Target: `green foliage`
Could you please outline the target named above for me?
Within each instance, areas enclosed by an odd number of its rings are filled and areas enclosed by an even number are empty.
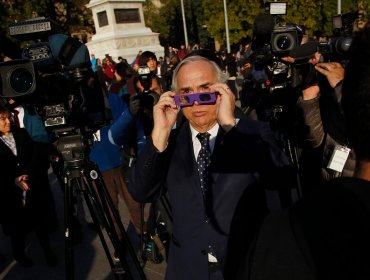
[[[1,0],[0,5],[0,29],[6,31],[9,24],[18,21],[41,16],[50,17],[59,24],[63,33],[69,34],[76,31],[93,32],[94,28],[91,11],[84,6],[91,0]],[[186,22],[189,43],[199,43],[204,47],[211,46],[211,39],[223,44],[226,42],[225,22],[223,0],[183,0],[185,10]],[[162,45],[172,45],[177,47],[185,41],[181,5],[181,0],[159,0],[161,6],[157,7],[152,0],[146,0],[143,5],[146,24],[154,32],[159,32]],[[337,0],[287,0],[288,4],[288,14],[282,17],[283,21],[295,23],[305,28],[306,34],[311,35],[318,31],[331,35],[331,17],[337,14]],[[263,0],[226,0],[227,4],[229,35],[231,45],[237,45],[242,39],[252,36],[254,19],[256,15],[264,11]],[[369,15],[370,0],[341,0],[343,13],[357,10],[360,2],[364,8],[364,14]]]
[[[253,23],[255,16],[264,10],[260,8],[260,1],[256,0],[247,1],[237,0],[231,0],[227,2],[227,8],[229,32],[230,44],[237,44],[241,39],[252,35]],[[218,0],[216,4],[213,0],[203,0],[203,6],[207,28],[212,37],[219,42],[225,42],[226,40],[225,22],[223,2]]]
[[[313,35],[317,30],[327,34],[331,34],[332,24],[332,16],[337,14],[337,0],[313,0],[287,0],[288,3],[287,14],[281,17],[283,22],[290,22],[302,26],[308,35]],[[261,7],[261,1],[255,0],[246,1],[244,0],[228,0],[227,3],[229,34],[230,43],[235,44],[247,36],[251,36],[253,32],[253,22],[256,15],[264,11],[264,7]],[[204,11],[206,25],[209,32],[215,40],[225,43],[226,39],[224,12],[223,1],[203,0],[202,4]],[[345,13],[358,10],[358,0],[342,0],[342,13]]]
[[[43,16],[45,17],[49,17],[59,24],[62,32],[68,34],[74,31],[82,29],[92,31],[93,29],[93,23],[91,11],[84,6],[90,1],[88,0],[61,0],[57,1],[49,0],[5,0],[0,2],[0,26],[2,30],[6,30],[10,23]]]

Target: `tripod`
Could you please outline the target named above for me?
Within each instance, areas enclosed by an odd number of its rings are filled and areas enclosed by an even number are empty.
[[[65,162],[65,167],[63,173],[64,201],[64,227],[65,249],[65,267],[66,279],[70,280],[74,279],[73,237],[73,228],[72,224],[73,208],[73,188],[78,186],[83,194],[90,213],[97,230],[99,237],[112,271],[116,279],[123,279],[131,280],[135,279],[146,280],[146,277],[121,221],[119,215],[118,211],[114,206],[99,171],[94,164],[85,160],[78,159],[71,162]],[[116,255],[120,261],[118,264],[113,261],[112,254],[108,246],[108,241],[103,233],[104,228]]]

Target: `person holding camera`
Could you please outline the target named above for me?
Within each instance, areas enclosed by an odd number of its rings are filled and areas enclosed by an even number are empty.
[[[124,144],[129,143],[136,135],[131,135],[135,132],[132,128],[134,120],[129,111],[129,106],[130,98],[136,94],[135,91],[133,70],[127,63],[121,62],[116,64],[115,69],[115,78],[116,82],[109,88],[108,99],[113,119],[113,124],[100,129],[101,140],[95,142],[90,157],[93,161],[97,163],[102,173],[103,178],[115,207],[118,209],[118,195],[122,196],[129,210],[132,222],[137,233],[140,234],[144,226],[141,225],[141,213],[140,204],[134,200],[128,191],[126,183],[128,170],[130,167],[130,156],[124,148]],[[119,132],[116,130],[122,138],[117,137],[115,133],[112,134],[111,129],[113,125],[119,128]],[[122,121],[125,125],[122,128]],[[111,153],[106,154],[107,150]],[[141,136],[139,139],[145,137]]]
[[[137,80],[135,84],[138,93],[155,92],[160,95],[162,92],[162,88],[160,83],[156,75],[158,62],[156,56],[153,52],[149,51],[144,51],[139,59],[139,64],[138,75]],[[148,68],[149,71],[143,71],[142,77],[141,74],[140,68]]]
[[[231,249],[228,243],[234,215],[241,198],[245,198],[242,204],[248,208],[243,214],[243,223],[235,225],[243,237],[242,244],[247,245],[267,210],[263,190],[258,184],[270,179],[273,172],[289,164],[284,154],[278,147],[268,125],[260,122],[234,118],[235,96],[225,83],[224,75],[217,63],[196,55],[183,59],[174,72],[173,81],[173,91],[163,93],[153,109],[154,126],[152,132],[139,156],[133,169],[129,189],[135,199],[144,202],[155,201],[163,191],[163,187],[167,189],[172,209],[173,231],[169,252],[166,279],[195,279],[224,279],[226,256]],[[176,122],[180,109],[184,116],[183,123]]]
[[[296,203],[291,209],[270,214],[264,222],[254,244],[244,258],[244,264],[234,279],[262,280],[267,279],[303,279],[307,280],[322,279],[369,279],[370,271],[368,264],[370,260],[369,224],[370,212],[370,151],[369,147],[370,135],[369,111],[370,101],[370,25],[357,33],[351,46],[349,58],[342,86],[342,97],[340,103],[345,120],[349,145],[356,155],[356,163],[353,176],[344,176],[330,180]],[[330,76],[336,64],[319,64],[328,68],[322,73]],[[343,70],[337,70],[336,75]]]
[[[309,85],[302,89],[302,93],[298,100],[297,104],[300,114],[302,122],[298,130],[299,135],[302,141],[302,151],[300,159],[301,165],[302,185],[302,189],[304,193],[310,192],[316,186],[320,185],[321,183],[340,176],[352,176],[355,168],[355,155],[348,146],[349,140],[341,105],[342,91],[342,83],[345,73],[344,67],[338,62],[320,62],[320,54],[316,53],[314,58],[308,62],[314,64],[314,71],[317,71],[318,78],[317,82]],[[343,153],[343,157],[338,158],[338,155]],[[320,80],[320,76],[326,78]]]

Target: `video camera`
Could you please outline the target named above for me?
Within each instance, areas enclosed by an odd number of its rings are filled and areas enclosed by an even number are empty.
[[[353,26],[355,21],[358,17],[358,12],[350,12],[343,14],[337,15],[332,17],[332,28],[334,37],[331,38],[327,41],[323,42],[319,42],[318,47],[318,52],[321,53],[326,61],[331,61],[346,60],[349,52],[350,47],[352,43],[352,34]]]
[[[292,23],[283,23],[281,16],[287,13],[287,2],[267,2],[265,8],[265,12],[257,15],[254,22],[253,29],[253,36],[251,44],[252,53],[248,58],[252,64],[251,77],[250,82],[246,82],[243,89],[245,97],[242,100],[242,111],[249,113],[255,110],[259,119],[270,122],[274,129],[280,131],[284,131],[284,134],[290,133],[292,119],[290,115],[294,107],[295,99],[295,83],[297,79],[293,77],[296,71],[292,71],[292,64],[281,59],[290,55],[290,52],[299,46],[303,37],[303,29],[296,24]]]
[[[266,12],[257,15],[254,22],[252,46],[253,53],[249,57],[255,69],[266,72],[269,80],[269,88],[272,92],[276,89],[285,88],[290,74],[288,64],[280,60],[281,57],[288,56],[291,51],[300,44],[303,34],[303,30],[296,24],[291,23],[287,24],[280,24],[280,16],[286,14],[287,10],[287,2],[268,2],[265,6]]]
[[[142,106],[147,109],[151,109],[159,100],[159,95],[155,92],[151,90],[152,84],[152,80],[155,76],[154,75],[147,66],[140,66],[138,69],[138,80],[142,86],[143,87],[143,91],[141,93],[138,89],[138,93],[137,98],[140,99]]]
[[[35,42],[22,49],[19,57],[14,57],[9,61],[0,63],[0,74],[1,78],[0,95],[5,100],[13,99],[18,105],[28,101],[34,103],[43,120],[45,125],[53,140],[58,140],[58,148],[68,161],[73,159],[74,147],[81,149],[82,144],[73,141],[80,141],[80,135],[91,133],[106,123],[103,93],[98,80],[91,70],[90,56],[86,46],[77,39],[63,34],[55,34],[53,21],[47,17],[18,22],[9,26],[9,34],[16,39],[25,40],[31,40]],[[80,151],[76,155],[77,161],[83,160]],[[70,137],[74,139],[71,144]]]

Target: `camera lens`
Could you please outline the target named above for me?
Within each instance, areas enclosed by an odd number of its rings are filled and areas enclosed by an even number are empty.
[[[17,68],[11,73],[10,80],[10,85],[13,89],[15,91],[18,93],[27,93],[31,88],[33,84],[33,77],[29,70],[28,70],[24,68]]]
[[[291,50],[296,46],[297,42],[297,32],[294,30],[289,31],[285,30],[282,32],[277,32],[273,33],[272,38],[271,44],[272,46],[272,51],[276,53],[281,54],[286,53]]]
[[[292,43],[288,35],[282,35],[277,38],[276,43],[277,47],[281,50],[288,50],[290,47]]]
[[[339,38],[338,38],[335,44],[335,49],[337,53],[343,55],[343,54],[347,54],[349,51],[350,47],[352,43],[352,38],[350,37],[341,37]]]

